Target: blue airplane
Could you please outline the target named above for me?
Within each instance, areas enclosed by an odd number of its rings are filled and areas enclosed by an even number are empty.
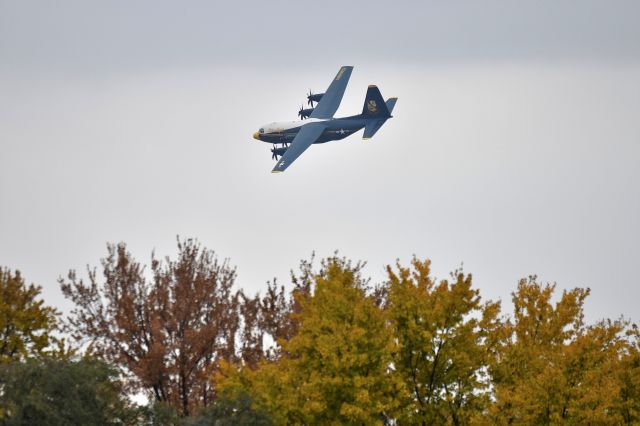
[[[277,160],[281,157],[271,173],[283,172],[308,148],[313,144],[322,143],[335,140],[340,140],[364,128],[363,136],[364,140],[370,139],[392,115],[397,98],[389,98],[385,103],[378,88],[374,85],[368,86],[363,109],[361,114],[342,118],[333,117],[339,106],[353,69],[353,66],[342,66],[325,93],[315,94],[310,92],[307,98],[310,105],[317,101],[316,108],[302,109],[297,113],[303,120],[283,122],[273,122],[262,126],[259,130],[252,135],[254,139],[273,144],[272,157]],[[277,148],[278,143],[283,146]]]

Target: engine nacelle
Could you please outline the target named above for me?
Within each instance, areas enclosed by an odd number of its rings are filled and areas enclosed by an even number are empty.
[[[278,158],[278,157],[282,157],[286,151],[288,147],[282,147],[278,148],[274,146],[271,150],[272,155],[272,159],[276,160],[277,162]]]
[[[279,156],[285,155],[284,154],[288,148],[289,147],[282,147],[280,148],[274,148],[272,151],[273,154]]]
[[[324,93],[313,94],[311,91],[307,97],[308,101],[308,104],[313,106],[313,102],[319,102],[322,98],[324,94]]]
[[[299,117],[302,119],[308,118],[311,114],[313,112],[314,108],[308,108],[306,109],[300,109],[298,113]]]

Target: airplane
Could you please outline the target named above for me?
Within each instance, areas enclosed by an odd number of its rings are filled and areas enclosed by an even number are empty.
[[[385,102],[377,86],[369,85],[366,94],[363,109],[361,114],[340,118],[333,117],[339,106],[354,66],[342,66],[324,94],[314,94],[310,91],[307,98],[310,105],[317,101],[315,108],[305,109],[301,108],[298,114],[302,120],[283,122],[274,122],[261,126],[259,130],[252,135],[254,139],[273,144],[272,156],[277,162],[271,173],[283,172],[308,148],[313,144],[317,144],[335,140],[340,140],[364,128],[363,140],[369,140],[391,116],[397,97],[390,98]],[[283,146],[277,148],[278,143]]]

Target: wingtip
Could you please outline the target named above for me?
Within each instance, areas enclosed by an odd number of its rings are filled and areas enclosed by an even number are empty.
[[[280,170],[272,170],[271,173],[281,173],[284,171]]]
[[[378,87],[374,84],[370,84],[369,86],[368,84],[368,88],[374,88]]]
[[[363,140],[367,141],[371,139],[370,137],[362,137],[362,141]]]

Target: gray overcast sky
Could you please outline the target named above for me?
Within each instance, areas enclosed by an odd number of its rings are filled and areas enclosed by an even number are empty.
[[[137,258],[146,262],[153,248],[160,255],[175,255],[175,236],[195,237],[238,266],[240,287],[259,292],[274,275],[285,283],[290,269],[314,250],[323,257],[338,249],[345,256],[369,261],[367,272],[377,281],[383,279],[383,266],[399,257],[406,264],[412,254],[431,258],[440,278],[463,262],[486,298],[508,299],[519,278],[533,273],[564,288],[587,285],[593,289],[586,306],[588,319],[624,315],[637,321],[640,220],[640,26],[638,1],[542,1],[322,2],[0,1],[0,264],[22,270],[28,280],[43,285],[46,301],[67,310],[55,280],[69,269],[96,265],[106,252],[105,242],[126,241]],[[309,149],[285,174],[272,175],[269,146],[251,139],[251,134],[267,121],[294,119],[307,90],[323,91],[342,64],[356,66],[338,116],[360,112],[367,84],[377,83],[385,97],[400,96],[394,117],[369,143],[357,136]]]

